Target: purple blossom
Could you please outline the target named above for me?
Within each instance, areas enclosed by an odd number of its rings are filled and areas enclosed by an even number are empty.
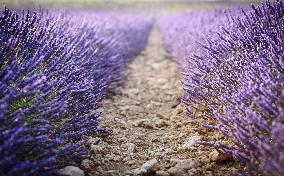
[[[267,2],[259,6],[252,6],[252,8],[239,11],[235,9],[226,14],[219,10],[189,13],[173,17],[167,21],[161,17],[159,24],[164,37],[164,44],[166,48],[183,69],[181,77],[185,94],[182,99],[187,106],[188,114],[198,105],[202,105],[208,108],[204,113],[205,118],[213,119],[218,123],[215,127],[203,125],[211,129],[215,129],[225,137],[231,144],[225,144],[221,142],[202,142],[206,145],[211,145],[222,151],[232,155],[247,165],[249,176],[258,174],[279,176],[284,174],[284,155],[283,151],[284,145],[283,137],[284,133],[284,116],[283,112],[284,106],[283,102],[284,98],[283,90],[284,86],[284,69],[283,58],[284,28],[283,23],[284,5],[283,1],[279,0],[271,3]],[[193,43],[198,40],[198,44]]]
[[[94,135],[99,132],[107,132],[100,127],[98,119],[100,113],[96,111],[105,95],[121,84],[121,80],[125,76],[124,69],[125,65],[145,47],[151,27],[151,18],[130,14],[126,14],[70,12],[55,12],[42,10],[32,13],[28,11],[17,12],[6,9],[0,10],[0,175],[56,175],[56,170],[68,164],[80,161],[88,155],[83,138],[89,135]]]

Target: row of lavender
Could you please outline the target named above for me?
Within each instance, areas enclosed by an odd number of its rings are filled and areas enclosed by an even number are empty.
[[[204,117],[209,122],[213,120],[217,122],[217,125],[203,124],[207,128],[218,131],[228,142],[224,143],[219,141],[213,142],[204,141],[203,144],[214,146],[220,151],[230,154],[246,164],[248,174],[254,175],[259,174],[280,176],[284,174],[284,75],[284,4],[282,0],[271,3],[267,2],[259,6],[244,10],[232,10],[226,14],[221,10],[202,12],[195,12],[171,17],[166,20],[164,16],[159,19],[159,25],[162,33],[165,48],[180,65],[183,69],[181,77],[185,93],[182,100],[187,106],[189,116],[194,109],[202,111]],[[203,110],[198,109],[203,106]]]
[[[125,75],[123,71],[126,64],[145,47],[151,27],[151,18],[130,14],[69,12],[53,12],[42,10],[32,13],[28,11],[13,11],[6,8],[0,11],[0,175],[55,175],[57,169],[71,163],[82,160],[87,154],[85,138],[86,136],[106,131],[99,126],[98,118],[100,114],[97,109],[105,95],[121,84],[121,78]]]

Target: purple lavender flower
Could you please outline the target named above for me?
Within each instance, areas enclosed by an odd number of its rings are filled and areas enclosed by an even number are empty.
[[[284,123],[283,104],[284,73],[283,54],[284,27],[283,23],[284,5],[283,1],[279,0],[273,3],[267,2],[259,6],[252,6],[252,9],[239,10],[231,10],[231,15],[227,15],[220,11],[196,12],[177,16],[167,21],[161,17],[159,24],[164,38],[165,47],[184,70],[181,77],[185,93],[182,101],[187,105],[188,113],[199,105],[207,107],[204,117],[216,120],[217,125],[209,128],[218,130],[232,145],[226,144],[221,142],[213,143],[204,142],[232,155],[247,165],[249,175],[255,175],[259,174],[280,176],[284,175],[283,130]],[[195,45],[196,40],[201,41]]]
[[[32,13],[28,11],[17,12],[6,9],[0,11],[0,175],[56,175],[56,170],[72,162],[79,161],[87,156],[87,151],[85,145],[84,136],[93,135],[99,132],[106,132],[99,125],[98,118],[101,114],[96,111],[105,95],[121,84],[121,80],[124,75],[124,66],[145,47],[151,27],[151,19],[143,16],[127,14],[106,14],[77,12],[55,12],[42,10]]]

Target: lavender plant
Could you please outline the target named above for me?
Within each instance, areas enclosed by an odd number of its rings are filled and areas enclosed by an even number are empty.
[[[203,44],[196,45],[196,49],[189,49],[187,52],[185,47],[193,41],[182,41],[186,44],[181,47],[182,52],[187,54],[177,58],[181,60],[185,58],[181,63],[184,70],[181,77],[185,93],[183,100],[188,107],[188,112],[190,115],[192,109],[196,109],[200,103],[207,108],[203,115],[208,120],[214,119],[218,124],[215,126],[205,124],[204,126],[213,130],[217,130],[230,143],[216,142],[203,142],[203,144],[215,146],[218,150],[231,154],[247,165],[247,174],[252,175],[262,174],[279,176],[284,174],[284,155],[283,151],[284,147],[283,138],[284,131],[283,96],[284,77],[283,72],[284,67],[283,60],[283,22],[284,6],[283,1],[279,0],[273,3],[267,2],[259,6],[252,6],[252,10],[243,10],[239,16],[231,19],[224,23],[226,27],[215,28],[211,28],[217,32],[215,33],[209,30],[204,33],[197,32],[203,39]],[[190,18],[182,18],[183,21],[190,22]],[[172,36],[181,34],[176,31]],[[192,31],[193,29],[184,28],[184,30]],[[175,49],[169,52],[176,53]],[[176,47],[178,52],[178,46],[172,46],[172,48]],[[166,33],[164,38],[169,38]],[[195,23],[202,23],[200,20]],[[209,33],[209,37],[204,36]],[[189,55],[193,50],[193,55]]]
[[[81,12],[76,14],[46,11],[42,10],[32,13],[28,11],[16,12],[6,8],[0,11],[0,175],[56,175],[57,169],[86,157],[86,150],[84,137],[99,132],[106,132],[99,125],[98,118],[100,113],[96,111],[105,95],[119,84],[118,83],[124,75],[124,66],[137,54],[142,50],[146,43],[151,26],[151,19],[140,16],[116,14],[117,18],[113,18],[111,14],[98,14],[90,13],[91,17]],[[104,20],[98,22],[99,18]]]

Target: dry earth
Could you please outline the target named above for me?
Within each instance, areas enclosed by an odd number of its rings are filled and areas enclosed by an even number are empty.
[[[118,94],[105,100],[103,104],[104,111],[101,118],[101,122],[102,126],[112,131],[112,135],[105,138],[93,138],[89,141],[92,143],[90,148],[91,158],[83,161],[81,166],[89,176],[151,175],[169,176],[204,175],[208,176],[213,175],[229,175],[242,167],[239,163],[229,158],[225,155],[220,154],[212,148],[197,144],[196,141],[203,139],[217,139],[217,135],[207,131],[198,130],[198,124],[203,123],[202,118],[198,117],[190,120],[185,114],[183,105],[180,103],[179,98],[182,93],[181,83],[179,81],[179,69],[173,62],[166,58],[166,54],[162,47],[162,43],[160,35],[157,29],[154,29],[149,39],[148,45],[145,51],[138,56],[132,63],[128,65],[128,79],[123,87],[119,88]],[[193,120],[195,125],[192,124]]]

